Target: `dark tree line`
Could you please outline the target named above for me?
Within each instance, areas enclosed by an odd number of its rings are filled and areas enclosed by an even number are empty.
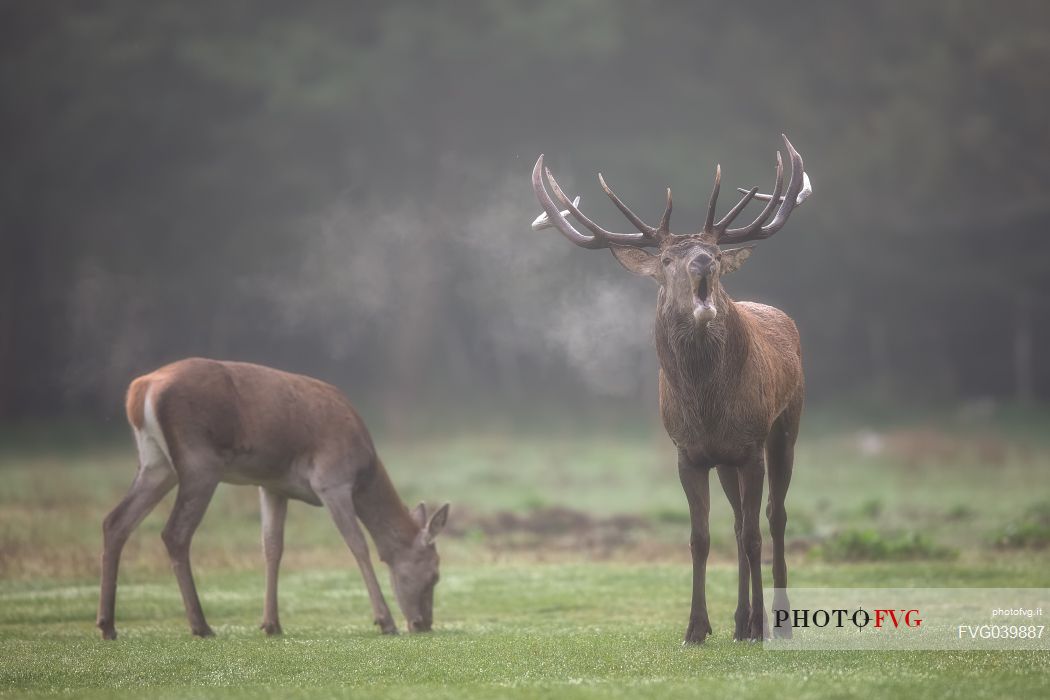
[[[675,187],[675,231],[699,226],[715,162],[721,161],[727,184],[770,186],[781,130],[803,151],[817,194],[728,284],[734,296],[772,302],[790,312],[802,328],[811,395],[829,397],[875,391],[886,398],[1049,397],[1050,375],[1039,360],[1050,346],[1049,124],[1050,11],[1044,3],[707,3],[577,1],[425,3],[390,2],[46,3],[0,1],[0,415],[13,418],[61,414],[116,415],[127,379],[166,360],[193,354],[249,359],[319,374],[391,408],[458,401],[549,400],[551,392],[629,395],[651,391],[653,363],[647,335],[653,292],[646,281],[627,279],[606,254],[584,253],[526,228],[536,211],[526,178],[540,151],[604,223],[623,227],[593,180],[599,168],[634,208],[657,215],[664,185]]]

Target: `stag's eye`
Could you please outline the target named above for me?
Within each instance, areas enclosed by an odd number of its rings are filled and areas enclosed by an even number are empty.
[[[665,267],[669,266],[673,263],[673,259],[664,257],[666,258],[663,258],[662,262]]]

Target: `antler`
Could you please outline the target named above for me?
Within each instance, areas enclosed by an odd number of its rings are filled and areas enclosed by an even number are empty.
[[[599,181],[604,191],[627,218],[639,229],[639,233],[617,233],[606,230],[582,213],[578,207],[579,197],[572,201],[564,193],[550,171],[543,164],[544,155],[540,154],[532,174],[532,187],[544,213],[533,222],[533,228],[537,230],[551,226],[557,228],[564,236],[577,245],[591,249],[608,247],[612,244],[636,247],[658,247],[669,234],[669,224],[672,207],[671,191],[668,187],[665,210],[657,227],[648,226],[624,204],[609,188],[599,173]],[[567,212],[571,215],[594,235],[589,235],[579,232],[566,217]],[[550,184],[553,194],[565,211],[561,211],[547,192],[543,182],[544,172]]]
[[[776,180],[772,194],[759,194],[757,187],[748,190],[737,188],[744,195],[718,222],[714,221],[721,180],[721,168],[717,167],[706,220],[700,235],[717,244],[733,244],[768,238],[781,229],[794,209],[810,196],[812,188],[808,175],[804,172],[803,161],[786,136],[781,134],[791,162],[791,175],[786,194],[783,190],[783,163],[781,153],[777,152]],[[544,211],[531,225],[536,230],[551,227],[557,228],[567,239],[582,247],[593,249],[617,245],[637,247],[658,247],[674,235],[669,230],[672,202],[671,189],[667,189],[666,206],[657,228],[648,225],[620,200],[608,186],[599,172],[598,178],[601,187],[624,216],[638,229],[639,233],[617,233],[606,230],[583,214],[578,207],[580,199],[571,200],[566,196],[549,170],[544,167],[542,153],[536,162],[532,175],[533,190]],[[766,205],[756,219],[745,227],[727,228],[752,200],[766,201]],[[569,213],[592,234],[581,233],[566,217]],[[560,208],[549,195],[543,183],[544,172]]]
[[[786,136],[781,134],[791,162],[792,169],[787,191],[782,197],[783,175],[783,164],[781,154],[777,152],[776,179],[773,194],[757,194],[757,187],[750,190],[737,189],[745,195],[717,224],[713,223],[720,183],[720,167],[716,168],[715,183],[710,202],[707,221],[701,234],[719,244],[733,244],[768,238],[781,229],[795,207],[802,203],[812,192],[810,181],[804,170],[802,157],[792,145]],[[766,201],[766,205],[758,217],[750,224],[744,227],[732,229],[726,228],[752,199]],[[772,214],[772,220],[766,222]]]

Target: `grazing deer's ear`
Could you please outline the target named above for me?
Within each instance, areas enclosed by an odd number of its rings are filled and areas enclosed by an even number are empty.
[[[429,540],[433,540],[445,527],[449,514],[450,504],[445,503],[432,516],[426,526],[426,533]]]
[[[426,520],[427,516],[426,511],[426,507],[424,502],[420,502],[411,512],[411,516],[415,523],[422,529],[426,524]]]
[[[721,252],[720,274],[728,274],[740,268],[744,262],[752,253],[753,245],[740,248],[725,250]]]
[[[623,267],[634,274],[655,277],[659,272],[659,258],[639,248],[617,245],[610,245],[610,250]]]

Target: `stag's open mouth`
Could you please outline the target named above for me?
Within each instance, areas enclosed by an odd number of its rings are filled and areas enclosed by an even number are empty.
[[[697,284],[694,291],[694,297],[701,302],[706,302],[710,294],[710,289],[708,279],[706,276],[700,279]]]
[[[699,323],[705,323],[715,319],[717,312],[711,297],[711,285],[708,277],[705,275],[695,282],[693,293],[694,299],[694,307],[693,312],[694,320]]]

